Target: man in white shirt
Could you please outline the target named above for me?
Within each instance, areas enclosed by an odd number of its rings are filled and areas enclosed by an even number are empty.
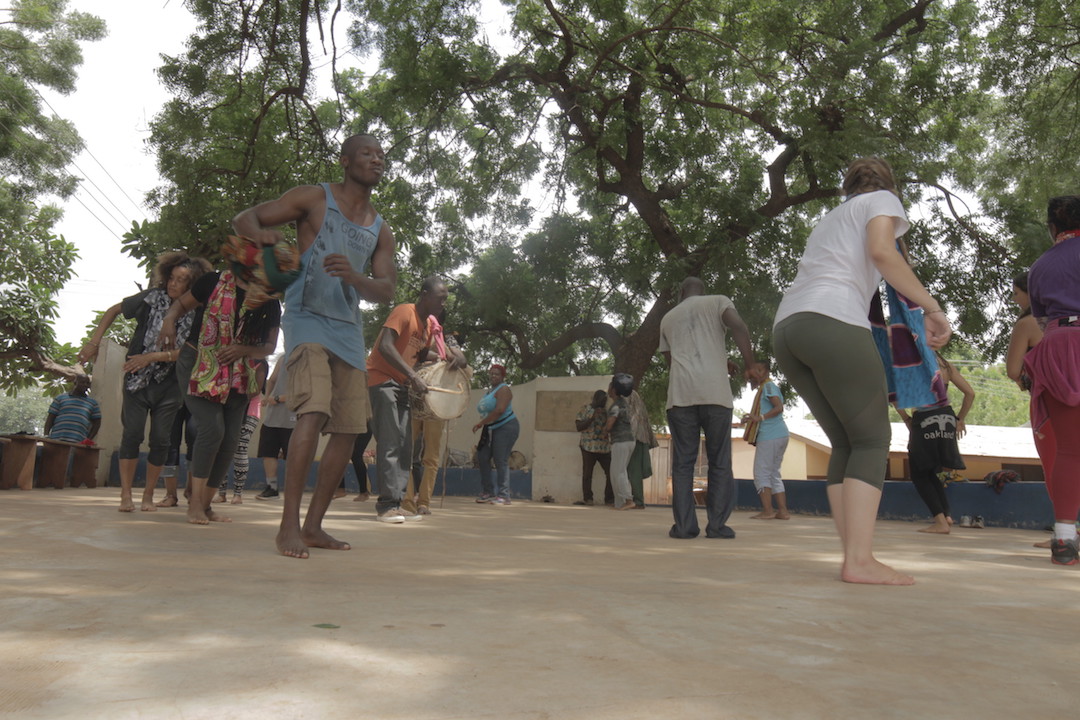
[[[672,446],[672,501],[674,524],[668,534],[674,538],[687,539],[696,537],[700,531],[695,509],[693,483],[701,432],[705,433],[708,468],[706,536],[713,538],[735,538],[735,531],[726,525],[735,503],[735,484],[732,472],[730,442],[733,399],[730,385],[722,370],[729,366],[725,338],[729,331],[743,358],[744,376],[755,360],[748,330],[729,298],[721,295],[705,295],[704,283],[697,277],[688,277],[681,285],[680,304],[668,312],[661,322],[659,347],[670,370],[666,408]]]

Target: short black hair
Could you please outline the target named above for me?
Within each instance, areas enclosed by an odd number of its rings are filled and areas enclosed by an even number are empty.
[[[1080,196],[1075,195],[1053,197],[1048,201],[1047,218],[1048,224],[1053,224],[1058,233],[1067,232],[1080,229]]]
[[[378,139],[373,135],[365,133],[359,133],[346,138],[343,142],[341,148],[341,156],[350,156],[355,152],[356,146],[365,140],[370,140],[379,143]]]
[[[420,293],[423,294],[431,292],[438,286],[447,284],[442,277],[436,275],[432,275],[425,278],[420,289]]]

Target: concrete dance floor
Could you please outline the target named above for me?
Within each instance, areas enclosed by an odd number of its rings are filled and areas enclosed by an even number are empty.
[[[910,588],[854,586],[839,582],[837,542],[829,518],[796,516],[790,521],[755,521],[740,512],[732,518],[737,540],[669,540],[670,509],[650,508],[637,513],[521,502],[502,509],[454,497],[423,522],[395,527],[374,522],[373,502],[335,501],[326,528],[354,546],[350,552],[315,550],[307,561],[278,557],[272,546],[281,500],[218,506],[234,523],[190,526],[181,508],[120,515],[117,488],[0,492],[0,715],[30,718],[313,718],[567,720],[690,718],[973,718],[1074,717],[1079,697],[1080,570],[1051,566],[1047,551],[1031,547],[1045,533],[1000,529],[958,529],[950,536],[926,536],[910,523],[880,522],[876,540],[880,558],[917,577]]]

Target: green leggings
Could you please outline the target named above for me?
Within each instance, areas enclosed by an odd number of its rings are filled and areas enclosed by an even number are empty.
[[[879,489],[883,486],[887,465],[891,431],[889,423],[886,381],[883,365],[870,331],[815,313],[803,312],[785,318],[774,328],[773,337],[775,357],[780,368],[806,403],[829,439],[832,447],[827,476],[829,484],[840,483],[846,478],[859,479]]]

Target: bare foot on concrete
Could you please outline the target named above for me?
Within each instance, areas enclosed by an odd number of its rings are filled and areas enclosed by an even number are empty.
[[[370,493],[362,492],[357,495],[353,500],[358,502],[362,502],[367,501],[370,497]]]
[[[123,512],[128,513],[134,512],[134,504],[130,495],[122,495],[120,502],[119,512]]]
[[[212,499],[212,503],[224,503],[226,500],[226,496],[222,494],[218,494]]]
[[[196,504],[189,504],[187,514],[188,523],[202,525],[208,525],[210,521],[207,512],[208,509],[199,508]]]
[[[281,529],[276,537],[275,543],[278,550],[283,556],[305,559],[309,557],[307,546],[301,538],[298,531],[288,531]]]
[[[226,516],[220,515],[215,512],[210,508],[206,508],[206,513],[207,519],[211,522],[231,523],[232,519]]]
[[[174,507],[178,505],[178,500],[177,496],[173,495],[166,495],[164,499],[155,504],[160,508]]]
[[[771,519],[776,519],[777,515],[775,512],[769,513],[763,511],[751,517],[751,519],[760,519],[764,520]]]
[[[347,494],[345,489],[339,487],[335,490],[333,495],[333,499],[338,499],[345,496]]]
[[[859,584],[871,584],[899,586],[915,585],[915,579],[908,575],[901,573],[875,559],[865,564],[857,566],[845,563],[841,571],[841,579],[845,582]]]
[[[230,502],[235,505],[241,504],[243,503],[242,498],[242,496],[234,494]]]
[[[1034,548],[1038,548],[1047,549],[1051,547],[1051,540],[1047,540],[1032,544]]]
[[[316,547],[335,550],[350,550],[351,546],[346,542],[340,541],[334,538],[324,531],[320,530],[316,532],[311,532],[301,531],[301,537],[305,545],[309,547]]]
[[[143,500],[141,504],[141,511],[146,512],[155,512],[157,508],[155,504],[152,499],[148,500]]]
[[[775,519],[780,520],[790,520],[790,514],[786,512],[777,512]]]
[[[934,534],[950,534],[950,527],[948,523],[943,523],[935,522],[927,527],[919,529],[919,532]]]

